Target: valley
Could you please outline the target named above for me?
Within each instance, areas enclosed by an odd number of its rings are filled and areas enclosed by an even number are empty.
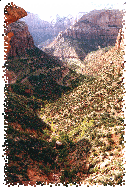
[[[21,16],[9,24],[5,31],[6,35],[13,34],[8,43],[7,59],[5,63],[6,76],[9,84],[5,84],[5,118],[6,138],[4,145],[6,154],[8,157],[8,163],[5,163],[5,180],[7,185],[15,185],[18,183],[26,185],[45,185],[51,183],[57,185],[61,183],[66,186],[69,184],[78,186],[82,183],[89,185],[94,185],[97,183],[104,186],[111,185],[122,185],[124,182],[123,176],[125,175],[123,157],[124,141],[124,117],[122,109],[123,105],[124,87],[123,79],[124,59],[124,36],[122,30],[121,22],[122,16],[118,14],[117,21],[118,26],[109,32],[105,27],[106,36],[100,41],[101,35],[97,33],[96,35],[94,30],[87,29],[93,23],[96,28],[95,14],[100,17],[104,16],[108,25],[113,25],[112,20],[108,23],[108,12],[114,20],[116,16],[116,10],[112,11],[96,11],[84,16],[76,23],[71,27],[70,31],[65,30],[59,34],[53,41],[42,49],[36,47],[27,25],[24,21],[18,20]],[[10,12],[8,11],[10,7],[20,14],[24,12],[23,17],[27,14],[21,9],[17,11],[17,7],[12,4],[5,8],[9,16],[11,16]],[[79,30],[77,37],[73,32],[76,27],[84,28],[86,32]],[[104,28],[103,19],[98,22],[101,28],[98,31]],[[91,34],[86,35],[88,30]],[[107,12],[107,17],[104,13]]]

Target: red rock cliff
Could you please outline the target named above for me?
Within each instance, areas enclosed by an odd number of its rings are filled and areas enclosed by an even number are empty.
[[[63,54],[64,58],[69,58],[73,56],[75,58],[77,57],[83,60],[88,52],[97,50],[100,47],[113,46],[115,45],[118,34],[120,28],[122,28],[122,23],[123,15],[122,11],[116,10],[94,10],[89,13],[82,16],[74,25],[67,29],[63,32],[60,32],[58,36],[51,44],[46,46],[43,50],[51,53],[51,51],[54,56],[62,57],[62,51],[59,50],[62,48],[64,53]],[[63,41],[70,40],[70,44],[66,44],[62,45],[61,41],[62,41],[63,38]],[[77,47],[74,49],[75,45]],[[73,48],[74,50],[71,49]]]
[[[6,5],[4,10],[5,22],[6,26],[9,24],[11,24],[11,23],[16,21],[21,18],[25,16],[27,16],[27,12],[22,8],[21,7],[17,7],[15,4],[11,3],[12,4],[8,3],[10,4]],[[7,34],[6,29],[6,28],[5,26],[5,30],[6,36],[4,38],[4,42],[5,52],[8,53],[11,47],[10,44],[11,37],[14,35],[13,32],[8,32]]]
[[[99,43],[99,44],[96,45],[100,45],[105,46],[114,44],[115,42],[120,28],[122,28],[122,23],[123,15],[121,11],[117,10],[95,10],[81,17],[78,22],[77,22],[67,31],[66,31],[64,35],[72,36],[73,38],[77,38],[90,41],[91,40],[93,39]]]
[[[13,57],[17,56],[21,56],[25,55],[26,51],[26,49],[30,49],[34,48],[34,44],[32,36],[31,37],[29,30],[28,32],[28,27],[26,23],[22,21],[16,21],[16,22],[9,24],[7,28],[7,33],[11,34],[12,32],[13,36],[11,36],[10,45],[10,49],[8,53],[8,56],[13,56]]]

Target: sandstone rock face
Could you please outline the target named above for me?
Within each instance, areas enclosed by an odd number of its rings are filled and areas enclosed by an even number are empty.
[[[95,10],[83,16],[82,17],[82,18],[63,34],[66,35],[74,37],[72,38],[89,39],[87,40],[95,39],[95,40],[99,38],[102,39],[104,39],[104,43],[100,45],[108,45],[109,43],[111,44],[114,39],[115,41],[118,34],[119,29],[122,28],[122,19],[123,17],[122,12],[121,12],[117,10]]]
[[[58,49],[63,49],[63,54],[64,58],[70,57],[73,53],[74,58],[84,59],[86,55],[88,52],[97,50],[100,47],[104,47],[108,46],[115,45],[115,44],[119,30],[122,26],[123,13],[121,11],[117,10],[95,10],[81,17],[78,22],[77,22],[72,26],[68,29],[67,28],[64,32],[60,32],[57,38],[50,45],[46,46],[44,50],[48,53],[48,51],[54,55],[60,57],[62,57],[62,51],[59,52]],[[63,41],[66,41],[67,45],[64,43],[63,47],[61,42],[63,37]],[[70,49],[73,47],[73,50]]]
[[[125,49],[124,38],[125,40],[124,36],[124,33],[122,29],[120,29],[118,34],[115,46],[117,49],[117,50],[121,49],[124,50]]]
[[[15,4],[11,3],[11,5],[6,5],[4,11],[5,18],[5,22],[7,25],[12,23],[25,16],[27,16],[27,12],[22,8],[21,7],[17,7]]]
[[[26,23],[22,21],[17,21],[13,23],[12,23],[7,26],[7,30],[6,30],[8,34],[12,33],[13,35],[10,40],[10,49],[8,53],[8,56],[14,56],[14,57],[16,56],[25,55],[26,49],[29,49],[34,48],[34,44],[33,39],[28,30],[28,27]]]
[[[9,52],[11,47],[10,42],[11,39],[14,34],[11,30],[9,24],[10,24],[25,16],[27,16],[27,12],[22,8],[21,7],[17,7],[15,4],[11,3],[11,4],[6,5],[4,10],[5,20],[6,27],[5,28],[5,34],[6,34],[4,38],[4,47],[6,55],[8,55]]]
[[[6,53],[6,57],[7,56],[11,47],[10,44],[11,37],[14,35],[13,32],[8,32],[8,34],[5,30],[6,36],[4,36],[4,52]],[[5,57],[5,59],[6,59],[6,58]]]
[[[88,14],[83,16],[74,26],[73,28],[76,38],[78,34],[78,37],[86,38],[90,40],[93,39],[95,39],[96,43],[99,45],[103,46],[114,45],[115,42],[120,28],[122,28],[122,21],[123,17],[122,12],[121,12],[118,10],[102,10],[98,11],[94,10],[95,11],[92,11]],[[78,33],[77,35],[77,31],[78,29]],[[101,39],[101,43],[100,41]]]

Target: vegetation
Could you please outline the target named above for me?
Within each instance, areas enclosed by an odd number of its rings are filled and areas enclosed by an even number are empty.
[[[6,112],[5,119],[9,122],[15,122],[15,121],[22,125],[23,127],[27,127],[36,128],[36,129],[42,127],[46,127],[46,124],[42,122],[41,118],[40,120],[39,118],[34,110],[36,110],[39,106],[40,108],[40,102],[37,101],[39,100],[34,100],[31,98],[25,98],[24,96],[18,95],[14,93],[9,92],[5,94],[7,95],[6,96],[5,103],[8,104],[8,109],[7,107]]]
[[[16,60],[8,60],[13,64],[9,64],[8,68],[18,74],[17,82],[11,85],[11,91],[7,90],[6,95],[9,102],[5,117],[9,123],[7,130],[7,139],[5,143],[8,160],[7,173],[8,183],[30,181],[35,180],[40,183],[46,183],[46,181],[50,183],[76,184],[82,182],[92,184],[98,183],[105,185],[113,185],[122,184],[123,180],[124,170],[122,158],[122,150],[124,147],[123,141],[124,127],[124,118],[122,114],[123,98],[124,89],[122,76],[123,72],[122,67],[123,55],[123,51],[116,51],[114,48],[104,51],[103,56],[109,57],[106,61],[106,63],[102,62],[102,58],[97,58],[99,51],[93,52],[93,56],[86,60],[87,68],[91,70],[90,74],[81,75],[70,69],[63,79],[63,85],[54,81],[53,76],[57,76],[60,72],[50,72],[50,64],[46,69],[45,63],[41,69],[41,62],[40,58],[32,61],[28,55],[27,60],[17,59],[19,65],[15,68]],[[88,66],[93,64],[94,56],[96,61],[101,59],[100,63],[101,67],[98,74],[91,74],[95,65],[91,68]],[[29,83],[33,93],[25,93],[25,90]],[[30,65],[35,66],[32,71]],[[31,179],[31,175],[33,170],[34,174]],[[20,82],[26,78],[26,82]],[[20,68],[25,69],[20,72]],[[43,90],[44,86],[48,90]],[[29,59],[33,62],[28,63]],[[52,93],[48,94],[50,89]],[[51,66],[53,66],[52,61]]]
[[[25,96],[26,97],[32,97],[37,98],[41,100],[54,100],[60,97],[61,97],[62,94],[71,90],[75,87],[79,85],[80,82],[84,76],[80,74],[77,74],[76,72],[69,68],[66,73],[64,77],[62,72],[65,72],[65,68],[60,61],[54,58],[47,55],[43,52],[37,48],[34,50],[26,50],[28,51],[26,56],[24,57],[15,57],[17,58],[9,57],[9,58],[5,65],[8,70],[13,72],[17,75],[15,79],[17,81],[13,83],[10,83],[11,89],[12,89],[14,93]]]

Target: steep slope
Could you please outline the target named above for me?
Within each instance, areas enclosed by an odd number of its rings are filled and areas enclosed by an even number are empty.
[[[21,53],[21,55],[13,57],[9,57],[5,64],[6,67],[10,73],[9,85],[4,86],[6,90],[5,109],[5,128],[7,126],[5,146],[5,151],[8,158],[8,163],[5,163],[6,184],[10,185],[14,185],[18,183],[28,185],[52,183],[63,183],[66,185],[69,183],[78,184],[82,181],[89,184],[93,184],[97,183],[105,185],[113,185],[122,184],[123,181],[124,167],[122,150],[124,147],[123,141],[124,127],[122,111],[123,87],[123,80],[122,76],[123,72],[123,56],[121,36],[121,32],[118,37],[116,48],[105,49],[101,49],[95,52],[88,54],[84,60],[87,66],[87,73],[78,74],[70,69],[54,56],[50,56],[35,47],[29,48],[29,43],[25,50],[26,54]],[[101,69],[97,75],[97,67]],[[13,31],[17,31],[17,24]],[[24,22],[18,22],[21,26]],[[17,44],[20,44],[20,38]]]
[[[123,14],[121,11],[117,10],[95,10],[88,13],[81,18],[72,26],[68,29],[63,32],[61,32],[58,36],[50,45],[46,46],[43,50],[60,58],[66,59],[68,57],[70,60],[70,57],[76,58],[82,60],[83,60],[88,52],[96,50],[101,47],[102,48],[110,45],[115,45],[116,39],[120,28],[122,28],[122,22]]]
[[[27,15],[27,13],[23,8],[19,7],[18,8],[15,4],[11,3],[11,6],[9,2],[7,6],[6,4],[4,11],[5,21],[5,33],[6,35],[4,37],[4,47],[6,55],[6,57],[11,47],[10,44],[11,37],[14,35],[13,32],[9,31],[7,33],[6,29],[7,31],[7,26],[12,23],[23,17]]]
[[[28,96],[34,96],[41,99],[45,99],[49,100],[56,99],[65,91],[69,90],[73,87],[72,80],[76,80],[77,78],[82,76],[77,74],[63,65],[60,61],[55,59],[55,58],[48,55],[37,48],[33,48],[35,49],[27,50],[27,57],[25,57],[9,58],[5,65],[8,70],[7,75],[9,78],[9,82],[11,89],[15,91],[16,93]]]
[[[47,104],[40,112],[40,118],[46,123],[50,125],[52,130],[49,141],[55,140],[57,145],[59,142],[64,145],[60,151],[56,160],[58,165],[62,168],[61,176],[58,170],[58,175],[61,179],[57,182],[70,183],[76,183],[83,182],[86,184],[93,185],[96,183],[105,185],[115,185],[122,184],[124,172],[123,155],[122,150],[124,147],[123,141],[124,127],[122,110],[123,104],[122,100],[124,87],[123,86],[123,59],[124,51],[112,48],[100,56],[99,55],[99,51],[92,53],[89,62],[92,62],[88,66],[90,71],[96,70],[98,62],[101,59],[100,63],[102,67],[98,76],[95,71],[93,75],[89,72],[83,80],[80,85],[69,94],[65,95],[56,102],[55,103]],[[105,61],[102,60],[104,56]],[[64,146],[67,145],[67,148]]]
[[[19,94],[25,95],[29,97],[34,96],[41,99],[55,99],[61,95],[66,89],[66,91],[72,88],[73,87],[71,83],[72,80],[74,80],[79,77],[79,75],[75,73],[70,69],[62,62],[53,56],[48,55],[44,52],[37,48],[34,44],[33,39],[28,30],[28,28],[25,22],[21,21],[17,21],[8,25],[7,30],[6,28],[6,33],[11,33],[14,35],[11,37],[10,44],[11,46],[9,51],[7,55],[8,55],[8,59],[5,65],[7,69],[6,72],[6,76],[8,79],[10,89],[15,92]]]
[[[30,162],[34,164],[37,160],[37,156],[31,155],[36,152],[34,148],[37,144],[38,148],[37,149],[36,155],[46,162],[46,165],[49,161],[51,164],[53,156],[51,150],[53,146],[46,141],[41,139],[39,137],[41,133],[45,133],[44,128],[49,128],[49,126],[42,121],[38,116],[36,112],[36,109],[40,108],[41,104],[39,100],[33,96],[31,98],[33,88],[31,83],[29,82],[28,77],[30,77],[29,73],[36,72],[39,67],[42,68],[42,72],[45,67],[60,66],[60,64],[35,47],[31,36],[27,29],[26,23],[19,21],[15,22],[18,19],[27,14],[22,8],[17,7],[11,3],[12,4],[5,7],[5,14],[7,14],[7,20],[6,20],[9,24],[5,31],[6,33],[5,40],[5,44],[7,47],[7,61],[5,62],[6,72],[6,76],[9,77],[9,85],[5,85],[5,96],[6,94],[5,103],[5,128],[7,128],[6,132],[5,151],[8,158],[8,163],[5,163],[5,169],[6,179],[7,183],[12,183],[28,180],[28,176],[29,168],[26,169],[26,166],[30,165]],[[34,56],[36,59],[39,55],[40,64],[42,57],[44,68],[34,60]],[[44,147],[47,147],[47,150],[42,151],[42,155],[40,154],[43,142],[44,141]],[[52,158],[50,158],[49,154],[46,155],[47,152],[51,154]],[[40,73],[37,72],[37,75],[40,75]],[[46,156],[43,159],[43,154]],[[15,23],[10,23],[14,21]]]
[[[71,84],[71,80],[76,78],[79,76],[76,74],[72,73],[72,71],[67,68],[61,61],[52,56],[50,56],[45,53],[37,48],[34,44],[33,39],[28,30],[28,28],[25,22],[21,21],[17,21],[13,23],[12,23],[7,26],[5,31],[7,35],[11,33],[12,35],[9,40],[10,42],[10,47],[7,53],[7,57],[8,59],[5,65],[7,69],[6,72],[6,76],[8,79],[10,86],[11,90],[13,90],[19,94],[23,94],[29,96],[37,95],[39,98],[48,99],[56,98],[56,96],[60,96],[64,91],[69,89],[72,87]]]
[[[14,120],[16,116],[19,120],[22,118],[23,125],[18,122],[9,124],[9,128],[7,132],[8,137],[7,141],[9,145],[8,149],[9,157],[9,163],[7,175],[8,180],[7,183],[19,183],[28,185],[29,181],[31,185],[51,183],[78,184],[83,181],[86,184],[92,185],[96,183],[106,185],[118,185],[123,183],[124,168],[124,164],[122,160],[123,156],[122,150],[124,147],[123,140],[124,118],[122,114],[123,84],[122,73],[123,75],[123,58],[124,52],[120,49],[113,47],[106,52],[101,48],[102,56],[99,51],[91,53],[89,68],[88,76],[85,74],[78,86],[74,89],[66,94],[64,94],[54,102],[50,102],[44,101],[41,110],[36,111],[36,115],[41,120],[44,125],[38,125],[35,121],[30,119],[32,114],[29,113],[33,107],[32,103],[36,101],[29,98],[26,100],[24,91],[21,102],[21,95],[12,94],[10,95],[14,102],[11,106],[11,109],[15,109],[14,116],[10,110],[10,118]],[[100,63],[102,67],[98,76],[96,72],[93,77],[92,75],[93,69],[97,69],[97,64],[101,58]],[[20,103],[15,99],[20,98]],[[102,60],[106,58],[106,63]],[[23,102],[24,106],[21,105]]]
[[[25,17],[21,19],[21,21],[25,21],[27,23],[28,27],[29,30],[33,38],[34,42],[35,45],[40,48],[45,45],[50,43],[58,34],[61,31],[65,31],[65,29],[69,27],[71,24],[71,18],[65,18],[67,17],[60,18],[58,15],[56,21],[54,21],[55,23],[50,22],[46,21],[40,19],[38,15],[31,13],[27,13],[29,14]]]
[[[26,140],[30,140],[29,135],[31,133],[35,133],[35,130],[39,130],[41,128],[46,128],[47,126],[46,124],[42,122],[42,121],[37,115],[34,110],[38,107],[39,104],[34,100],[30,99],[27,99],[23,96],[17,94],[13,92],[13,94],[10,85],[5,85],[5,96],[6,94],[5,103],[5,117],[4,124],[5,124],[4,128],[7,128],[6,133],[6,140],[4,144],[5,148],[5,152],[8,157],[8,162],[9,163],[5,162],[5,176],[6,184],[9,183],[14,183],[18,181],[25,180],[26,176],[27,177],[25,168],[26,168],[25,162],[27,162],[28,156],[26,160],[25,156],[27,155],[27,148],[25,146]],[[12,5],[9,4],[5,7],[4,12],[5,10],[6,19],[5,21],[8,25],[22,17],[27,15],[27,14],[24,10],[24,9],[18,7],[12,3],[10,4]],[[6,51],[8,55],[8,53],[12,47],[10,44],[11,37],[15,34],[14,30],[13,32],[8,32],[6,36],[5,37],[5,44],[7,51]],[[11,77],[12,75],[11,81],[13,77],[16,77],[16,75],[13,70],[12,72],[11,70]],[[6,76],[10,74],[10,70],[6,70]],[[16,175],[17,172],[19,172],[19,179]],[[31,150],[28,154],[31,154]],[[18,40],[18,42],[20,41],[22,40]],[[29,133],[27,136],[27,132]],[[16,155],[18,152],[18,156]],[[6,62],[5,65],[6,67]],[[25,130],[26,132],[23,131]]]
[[[9,51],[8,56],[14,57],[17,56],[22,56],[26,54],[26,49],[30,49],[34,48],[34,43],[32,37],[29,32],[28,29],[28,27],[26,23],[25,22],[17,21],[13,23],[12,23],[7,26],[6,33],[8,36],[8,33],[12,33],[13,37],[12,35],[10,42],[11,47]]]
[[[46,21],[42,20],[38,17],[38,15],[31,13],[28,13],[28,15],[20,20],[23,21],[28,25],[28,29],[30,32],[33,38],[34,42],[34,43],[38,48],[38,46],[40,43],[52,38],[53,40],[54,31],[53,33],[53,28],[52,24]]]
[[[100,75],[104,72],[105,72],[104,68],[104,64],[107,68],[108,67],[110,66],[110,62],[116,66],[117,66],[118,72],[120,69],[120,64],[119,66],[118,62],[120,59],[121,61],[122,57],[118,57],[118,61],[117,62],[117,57],[115,60],[114,58],[112,59],[111,55],[113,55],[113,57],[116,57],[116,54],[118,51],[123,51],[123,53],[125,49],[124,38],[124,34],[122,30],[123,29],[120,29],[118,34],[115,46],[113,48],[109,47],[103,48],[105,49],[100,49],[94,52],[88,53],[84,60],[85,67],[84,72],[89,75]],[[122,64],[121,66],[123,66],[123,61]]]

